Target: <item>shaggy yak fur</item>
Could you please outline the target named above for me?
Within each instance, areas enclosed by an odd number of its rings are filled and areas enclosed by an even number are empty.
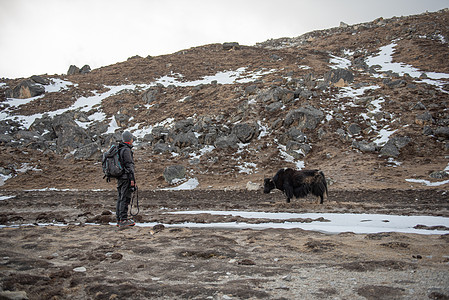
[[[320,204],[323,204],[323,196],[324,194],[328,195],[327,185],[325,177],[322,171],[316,170],[303,170],[299,171],[288,168],[280,169],[273,178],[264,178],[264,193],[268,194],[272,189],[280,189],[287,197],[286,201],[290,204],[290,199],[294,197],[299,198],[305,197],[310,193],[320,198]]]

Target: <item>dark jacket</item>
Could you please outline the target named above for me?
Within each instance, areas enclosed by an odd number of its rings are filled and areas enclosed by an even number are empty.
[[[135,172],[133,156],[133,151],[131,150],[133,146],[122,142],[120,142],[119,145],[119,152],[121,160],[124,166],[125,172],[120,179],[128,179],[134,181],[135,181]]]

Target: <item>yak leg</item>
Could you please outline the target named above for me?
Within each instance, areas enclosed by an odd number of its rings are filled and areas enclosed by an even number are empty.
[[[323,204],[323,195],[320,195],[320,204]]]
[[[293,192],[293,188],[290,184],[286,183],[288,184],[284,184],[284,192],[287,198],[286,200],[288,204],[289,202],[290,204],[290,199],[293,198],[294,194]]]

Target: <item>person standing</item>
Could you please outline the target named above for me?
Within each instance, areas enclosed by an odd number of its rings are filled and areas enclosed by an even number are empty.
[[[128,218],[128,207],[131,201],[131,196],[133,191],[136,187],[135,171],[134,164],[133,155],[133,151],[132,151],[134,139],[132,135],[129,131],[125,131],[122,135],[122,142],[119,143],[119,156],[124,168],[124,174],[117,178],[117,188],[118,194],[116,210],[117,226],[122,227],[126,227],[133,226],[136,224],[132,219]]]

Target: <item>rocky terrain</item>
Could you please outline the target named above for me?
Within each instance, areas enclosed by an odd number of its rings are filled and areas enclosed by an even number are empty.
[[[2,88],[0,131],[2,174],[6,181],[4,188],[110,188],[101,181],[101,169],[98,164],[101,153],[120,137],[119,133],[128,128],[134,133],[138,142],[135,151],[140,185],[147,190],[168,186],[162,176],[165,166],[184,165],[187,178],[198,178],[199,188],[245,188],[248,181],[261,183],[262,176],[272,174],[280,167],[289,166],[323,169],[336,188],[409,188],[413,186],[404,179],[440,180],[447,176],[444,170],[448,164],[448,45],[447,10],[439,12],[385,20],[381,18],[372,22],[350,26],[342,23],[340,27],[306,34],[300,37],[270,40],[251,47],[230,43],[201,46],[158,57],[131,57],[127,61],[93,70],[86,66],[76,72],[72,65],[69,75],[41,75],[26,79],[2,79]],[[390,64],[378,64],[379,53]]]
[[[311,32],[299,37],[274,39],[248,46],[231,43],[205,45],[162,56],[131,57],[126,61],[92,70],[89,66],[70,66],[66,75],[39,74],[30,78],[0,79],[0,235],[0,298],[31,299],[173,299],[295,299],[299,295],[309,299],[448,299],[449,286],[447,234],[418,234],[385,232],[369,234],[311,232],[298,229],[195,229],[184,227],[182,223],[263,222],[258,220],[201,213],[197,215],[168,215],[164,213],[182,210],[236,210],[274,212],[366,213],[449,217],[447,189],[449,185],[449,9],[438,12],[387,19],[380,18],[371,22]],[[140,227],[119,231],[114,225],[114,184],[104,181],[101,166],[101,154],[120,139],[123,130],[130,130],[136,138],[134,153],[141,204]],[[264,195],[261,191],[262,178],[272,176],[281,167],[322,169],[329,183],[329,196],[321,206],[311,197],[286,204],[280,192]],[[417,228],[448,231],[448,224],[439,224],[434,228],[416,224]]]

